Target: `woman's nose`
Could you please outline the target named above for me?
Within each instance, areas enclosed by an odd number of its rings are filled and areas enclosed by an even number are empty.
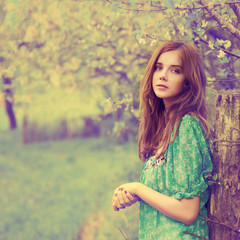
[[[166,81],[167,79],[167,70],[165,70],[163,69],[160,73],[160,77],[159,75],[160,80],[162,80]]]

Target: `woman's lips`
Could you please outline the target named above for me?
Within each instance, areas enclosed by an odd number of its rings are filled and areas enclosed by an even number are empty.
[[[160,84],[159,84],[156,86],[160,89],[167,89],[168,87],[164,85]]]

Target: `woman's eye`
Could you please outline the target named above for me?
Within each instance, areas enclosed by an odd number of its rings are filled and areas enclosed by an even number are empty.
[[[173,69],[172,72],[176,73],[180,73],[180,70],[178,69]]]
[[[155,66],[155,70],[161,70],[163,68],[160,66]]]

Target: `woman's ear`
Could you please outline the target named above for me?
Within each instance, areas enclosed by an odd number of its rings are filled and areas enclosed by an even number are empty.
[[[188,80],[186,78],[184,82],[184,87],[186,88],[190,85]]]

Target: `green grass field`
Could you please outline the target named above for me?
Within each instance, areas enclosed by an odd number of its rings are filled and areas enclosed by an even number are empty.
[[[128,239],[137,239],[138,204],[132,207],[119,212],[113,212],[111,205],[111,199],[114,188],[127,181],[135,181],[139,179],[140,170],[142,165],[137,156],[137,143],[127,143],[123,145],[116,144],[106,139],[83,139],[67,140],[59,142],[48,142],[26,145],[21,145],[21,132],[0,130],[0,240],[7,240],[92,240],[112,240],[125,239],[118,228],[120,228]]]

